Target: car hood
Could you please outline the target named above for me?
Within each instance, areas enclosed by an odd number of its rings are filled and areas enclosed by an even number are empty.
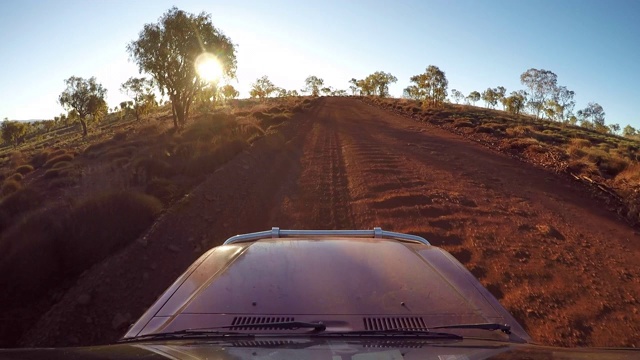
[[[441,325],[477,323],[492,323],[509,324],[513,331],[509,337],[498,332],[471,330],[455,330],[462,336],[472,335],[501,340],[526,342],[531,339],[515,320],[463,265],[447,252],[434,246],[383,239],[330,238],[326,239],[289,238],[285,239],[263,239],[259,241],[220,246],[208,251],[186,271],[129,330],[124,338],[190,329],[224,327],[237,331],[278,333],[278,329],[265,329],[249,326],[262,323],[290,321],[323,322],[329,331],[348,331],[402,329],[424,329]]]
[[[478,340],[436,341],[413,339],[335,339],[313,338],[262,338],[264,339],[151,342],[146,342],[77,348],[0,350],[0,359],[56,360],[61,359],[117,360],[216,359],[355,359],[363,360],[374,359],[380,360],[419,359],[563,359],[637,359],[640,353],[637,349],[572,349]]]

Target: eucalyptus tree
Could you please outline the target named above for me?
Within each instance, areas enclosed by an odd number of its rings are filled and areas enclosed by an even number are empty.
[[[405,94],[409,94],[418,99],[425,100],[425,102],[433,106],[441,105],[445,101],[447,94],[448,81],[444,72],[436,66],[430,64],[426,69],[424,73],[412,76],[409,80],[414,84],[405,89]]]
[[[153,81],[143,77],[140,78],[131,77],[121,85],[121,91],[133,99],[131,107],[137,121],[141,120],[143,116],[149,113],[153,107],[157,105],[153,91]]]
[[[107,90],[101,84],[97,83],[95,77],[85,79],[81,77],[72,76],[65,80],[66,88],[59,97],[59,102],[69,113],[70,117],[78,120],[82,125],[83,136],[87,136],[87,120],[99,120],[107,113],[108,109],[105,99]]]
[[[540,118],[540,114],[544,111],[545,103],[552,98],[557,88],[557,75],[549,70],[531,68],[520,75],[521,83],[529,89],[529,95],[528,104],[536,118]]]
[[[254,98],[263,99],[269,97],[272,93],[276,93],[279,88],[275,86],[271,80],[265,75],[255,81],[251,86],[250,92],[250,97]]]
[[[313,76],[308,76],[305,80],[305,89],[302,91],[307,92],[311,94],[311,96],[315,97],[319,96],[324,84],[324,80],[315,76],[311,75]]]
[[[171,101],[174,125],[176,128],[184,124],[188,118],[190,106],[200,91],[207,85],[207,81],[197,72],[196,63],[201,59],[215,59],[223,76],[229,78],[234,78],[237,65],[236,58],[236,49],[230,38],[212,24],[211,14],[201,13],[197,15],[191,14],[174,7],[161,16],[157,23],[145,24],[137,39],[128,44],[127,49],[133,59],[138,65],[139,71],[150,74],[162,95],[167,95]]]

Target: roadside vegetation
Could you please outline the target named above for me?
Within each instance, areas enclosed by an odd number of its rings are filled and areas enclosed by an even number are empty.
[[[38,312],[30,308],[44,299],[50,299],[85,270],[115,253],[142,235],[162,212],[178,201],[209,174],[267,134],[275,132],[298,112],[311,105],[311,100],[303,98],[286,98],[267,101],[241,100],[218,105],[205,111],[198,110],[190,117],[190,121],[177,131],[172,126],[170,105],[156,108],[147,120],[140,122],[134,118],[92,130],[86,138],[72,133],[49,142],[6,152],[0,156],[2,182],[0,200],[0,282],[5,290],[0,296],[3,312],[24,314],[19,322],[24,330],[37,319]],[[0,337],[9,344],[16,340],[15,322],[10,322],[12,335],[2,332]]]
[[[15,346],[20,337],[82,272],[116,253],[144,234],[158,217],[214,171],[267,134],[276,132],[297,113],[310,106],[312,100],[291,92],[276,99],[255,99],[237,100],[238,92],[231,84],[219,85],[219,79],[205,79],[194,69],[187,67],[171,68],[180,62],[163,62],[153,56],[160,50],[180,58],[196,59],[202,50],[193,32],[175,38],[176,29],[190,29],[208,38],[208,52],[216,53],[224,76],[234,78],[235,51],[230,40],[211,24],[209,16],[187,14],[173,7],[155,24],[148,24],[137,40],[128,45],[128,51],[148,77],[132,77],[122,84],[121,91],[132,99],[110,109],[105,101],[106,89],[94,78],[69,77],[58,100],[68,111],[50,120],[34,122],[2,121],[0,129],[4,143],[0,151],[0,285],[4,290],[0,296],[0,316],[5,320],[0,328],[0,347]]]
[[[530,69],[521,75],[521,81],[528,89],[515,91],[507,96],[505,87],[488,88],[483,92],[473,91],[467,96],[456,90],[451,90],[451,98],[447,101],[447,91],[448,83],[444,72],[434,66],[429,66],[424,73],[411,77],[412,84],[404,90],[404,99],[397,99],[373,94],[356,82],[355,92],[364,96],[365,101],[423,122],[427,122],[472,139],[494,149],[560,173],[565,173],[592,187],[596,196],[603,197],[609,208],[634,225],[640,223],[640,168],[639,162],[640,139],[637,130],[630,126],[621,129],[618,124],[605,124],[605,111],[599,104],[592,102],[585,108],[574,113],[574,92],[557,84],[557,76],[549,70]],[[472,105],[483,99],[486,107]],[[498,103],[502,104],[502,110],[495,109]]]

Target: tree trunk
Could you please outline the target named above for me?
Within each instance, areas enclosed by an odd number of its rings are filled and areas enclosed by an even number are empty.
[[[176,128],[183,126],[185,122],[185,110],[183,106],[179,100],[175,105],[175,111],[177,119],[177,123],[173,122],[176,126]]]
[[[172,106],[172,116],[174,125],[174,129],[176,129],[178,128],[178,124],[176,111],[175,106],[175,100],[172,96],[171,98]]]
[[[80,118],[80,122],[82,127],[83,133],[83,137],[86,137],[88,134],[87,130],[87,126],[86,121],[82,118]]]
[[[141,110],[139,105],[136,105],[135,107],[135,111],[136,121],[139,122],[141,121],[141,116],[140,114]]]

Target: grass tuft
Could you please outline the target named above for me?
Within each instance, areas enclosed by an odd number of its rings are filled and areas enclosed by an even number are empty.
[[[16,173],[18,173],[22,175],[25,175],[29,173],[34,171],[34,167],[31,165],[26,164],[20,166],[15,169]]]
[[[19,190],[21,187],[20,183],[18,181],[11,179],[6,179],[0,188],[0,193],[2,196],[6,196],[15,192]]]
[[[50,168],[54,165],[59,162],[66,161],[72,161],[74,157],[73,156],[73,155],[68,153],[64,153],[56,156],[51,157],[44,165],[45,168]]]

